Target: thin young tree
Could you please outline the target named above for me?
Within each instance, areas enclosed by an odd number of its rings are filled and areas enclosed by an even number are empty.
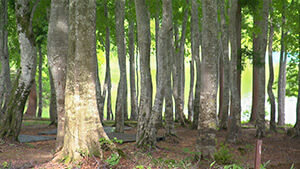
[[[116,117],[116,132],[124,132],[124,116],[127,120],[128,117],[127,112],[127,82],[126,55],[125,34],[124,22],[125,16],[125,0],[116,0],[115,3],[115,11],[116,33],[116,40],[118,53],[118,57],[120,72],[120,80],[119,80],[117,96],[116,103],[116,111],[115,109]]]
[[[276,123],[275,118],[276,120],[275,107],[275,97],[273,91],[274,74],[273,59],[273,54],[272,56],[273,50],[273,46],[274,28],[273,13],[272,0],[270,0],[270,12],[269,31],[269,36],[268,51],[269,69],[269,79],[268,83],[267,90],[269,97],[271,106],[270,108],[271,116],[270,121],[270,125],[269,130],[272,131],[276,131]]]

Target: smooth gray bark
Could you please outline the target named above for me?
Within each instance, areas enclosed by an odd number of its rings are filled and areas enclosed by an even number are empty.
[[[195,46],[195,52],[199,52],[197,53],[199,54],[195,53],[195,54],[196,70],[196,81],[194,98],[193,105],[193,116],[192,129],[197,129],[198,125],[198,119],[200,110],[200,106],[198,103],[200,102],[200,98],[201,80],[201,63],[200,58],[199,47],[201,43],[201,33],[199,27],[199,19],[198,8],[199,4],[194,0],[192,0],[191,5],[192,3],[192,19],[193,25],[192,32],[194,39],[195,37],[194,41],[193,46]]]
[[[204,158],[213,158],[215,149],[216,127],[217,95],[218,82],[217,75],[217,67],[216,63],[218,62],[218,47],[217,43],[218,37],[217,8],[217,0],[202,0],[202,12],[203,16],[202,27],[202,33],[203,37],[202,46],[203,50],[202,55],[202,60],[201,71],[202,69],[201,81],[200,104],[200,112],[198,122],[198,135],[196,145],[196,150],[202,153],[201,156]]]
[[[283,126],[285,123],[285,103],[286,83],[286,66],[287,54],[285,40],[286,38],[285,33],[286,35],[285,28],[286,30],[285,25],[286,20],[285,13],[286,4],[285,0],[283,0],[283,7],[281,16],[282,21],[281,28],[281,38],[280,42],[281,47],[280,52],[279,68],[278,83],[278,96],[277,94],[278,100],[278,124],[279,126]]]
[[[109,25],[106,25],[106,33],[105,44],[105,48],[106,66],[105,83],[104,91],[106,87],[107,89],[107,109],[107,120],[113,120],[114,118],[114,116],[112,112],[111,97],[111,81],[110,64],[110,30]],[[107,0],[104,0],[104,14],[106,19],[109,20],[108,13]],[[105,95],[104,96],[105,98]]]
[[[116,103],[116,111],[115,109],[116,117],[116,132],[124,132],[124,117],[127,121],[128,116],[127,113],[127,82],[126,55],[125,34],[124,22],[125,16],[125,0],[116,0],[115,3],[115,11],[116,33],[116,41],[118,53],[118,57],[120,73],[120,80],[119,80],[117,96]]]
[[[65,105],[66,114],[65,115],[65,128],[64,143],[62,149],[54,160],[63,160],[66,162],[71,162],[79,160],[83,157],[81,152],[83,152],[88,156],[94,156],[103,157],[103,151],[99,139],[102,138],[109,140],[102,126],[100,118],[98,114],[96,96],[97,62],[95,62],[97,53],[96,50],[96,0],[83,0],[79,1],[75,0],[71,0],[69,4],[69,51],[67,59],[67,80],[66,84]],[[107,144],[108,148],[110,148],[110,144]]]
[[[260,66],[257,67],[258,75],[258,103],[257,107],[258,109],[257,113],[256,128],[257,128],[256,132],[256,136],[259,138],[263,137],[265,134],[265,57],[267,41],[268,30],[268,26],[269,4],[269,0],[263,0],[259,6],[260,7],[256,9],[254,17],[254,25],[261,30],[259,33],[254,34],[253,43],[254,57],[256,57],[260,62]]]
[[[151,114],[152,104],[152,85],[150,69],[150,47],[151,43],[150,28],[150,18],[148,8],[146,4],[145,0],[135,0],[135,5],[137,20],[138,40],[140,63],[140,70],[141,84],[140,88],[141,94],[140,92],[139,115],[138,120],[137,137],[137,147],[147,147],[151,143],[150,147],[154,143],[149,142],[149,122]]]
[[[130,120],[135,121],[137,121],[138,113],[138,102],[136,92],[135,75],[136,77],[135,70],[135,48],[134,26],[134,21],[130,21],[129,24],[129,48],[130,66],[130,91],[131,107],[131,111]]]
[[[58,151],[62,148],[64,140],[63,141],[64,134],[65,112],[65,97],[66,75],[66,69],[67,61],[66,61],[68,53],[68,23],[69,25],[68,19],[69,19],[68,15],[69,11],[68,4],[68,0],[52,0],[51,3],[50,19],[49,23],[47,45],[47,49],[48,63],[51,70],[56,95],[57,117],[57,127],[58,129],[56,141],[56,151]]]
[[[220,119],[220,129],[227,129],[228,125],[228,116],[229,104],[229,100],[230,94],[229,96],[230,76],[230,68],[229,57],[228,38],[228,26],[226,20],[225,0],[219,0],[220,10],[220,14],[221,24],[220,22],[221,30],[221,43],[220,41],[221,49],[221,56],[223,64],[223,77],[222,77],[223,81],[223,92],[222,107],[220,104],[220,109],[219,114],[221,114]],[[220,84],[221,86],[221,82],[220,80]]]
[[[50,100],[49,111],[50,121],[51,121],[50,125],[54,125],[57,126],[57,109],[56,94],[55,90],[54,83],[50,67],[48,67],[49,74],[49,78],[51,89],[51,95],[50,93],[51,97]]]
[[[230,108],[232,117],[227,137],[227,141],[232,142],[236,142],[240,139],[241,123],[241,107],[240,96],[238,90],[239,90],[237,80],[238,74],[237,70],[238,52],[237,42],[236,29],[236,14],[238,7],[238,0],[231,0],[229,4],[230,4],[229,15],[229,33],[231,49],[230,71],[230,83],[231,99]]]

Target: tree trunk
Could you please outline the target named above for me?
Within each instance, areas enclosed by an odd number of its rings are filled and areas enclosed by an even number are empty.
[[[138,121],[137,136],[137,146],[144,147],[148,146],[148,140],[149,133],[145,133],[149,131],[148,123],[151,115],[152,103],[152,85],[150,69],[150,46],[151,42],[150,35],[150,17],[148,12],[148,8],[145,0],[135,0],[135,4],[137,20],[138,40],[140,63],[141,89],[140,99],[139,114]]]
[[[196,70],[196,79],[195,92],[193,106],[193,116],[192,129],[197,129],[198,125],[198,120],[200,109],[200,105],[197,103],[200,103],[200,99],[201,77],[201,66],[199,50],[199,45],[201,44],[200,40],[201,33],[199,27],[199,19],[198,8],[199,4],[198,3],[196,0],[192,0],[191,5],[192,3],[192,10],[191,10],[193,27],[192,30],[192,37],[194,38],[192,46],[196,47],[195,48],[194,51],[199,53],[195,53]]]
[[[51,89],[51,96],[50,100],[49,111],[50,121],[51,121],[50,125],[54,125],[57,126],[57,108],[56,95],[55,90],[54,83],[51,70],[49,66],[48,70],[49,72],[49,78]]]
[[[201,70],[202,70],[201,82],[201,86],[200,103],[200,112],[198,122],[198,134],[196,147],[197,151],[202,152],[201,156],[204,158],[213,158],[214,153],[215,149],[216,116],[217,106],[217,90],[218,86],[217,71],[218,51],[217,38],[218,34],[217,11],[217,0],[202,0],[202,12],[203,16],[202,27],[203,38],[202,45],[203,49],[202,62]]]
[[[199,58],[199,23],[198,8],[198,4],[196,0],[192,0],[191,3],[191,34],[192,58],[190,62],[190,87],[188,105],[188,120],[191,121],[194,113],[194,90],[195,72],[194,68],[195,58]]]
[[[257,68],[258,73],[258,103],[257,107],[258,109],[257,113],[256,128],[257,128],[256,135],[259,139],[265,135],[265,55],[267,42],[268,28],[268,24],[269,4],[269,0],[263,0],[261,5],[260,6],[262,7],[257,8],[254,15],[254,25],[258,27],[261,31],[259,33],[255,34],[254,35],[253,42],[253,46],[254,58],[256,58],[256,62],[259,61],[259,65],[253,66]]]
[[[42,88],[43,90],[42,83],[42,72],[43,56],[41,50],[41,44],[38,45],[39,57],[39,76],[38,80],[39,88],[39,95],[38,99],[39,98],[38,105],[39,109],[38,107],[38,117],[42,117],[43,107],[43,92]]]
[[[4,113],[3,110],[5,110],[7,106],[11,91],[11,86],[10,71],[9,60],[8,45],[7,47],[8,39],[8,33],[6,29],[7,25],[7,0],[2,0],[0,3],[1,3],[0,14],[0,57],[1,65],[0,84],[0,119],[3,113]]]
[[[34,81],[34,83],[32,85],[28,99],[27,109],[25,113],[27,115],[25,116],[36,117],[37,103],[37,96],[36,81]]]
[[[184,8],[184,13],[181,30],[182,30],[179,44],[175,46],[176,50],[175,48],[174,62],[173,85],[175,104],[175,116],[177,121],[178,119],[181,123],[181,125],[185,125],[185,121],[184,108],[184,84],[183,86],[184,78],[184,59],[185,55],[184,54],[185,46],[186,34],[186,30],[188,18],[188,10]],[[175,31],[175,36],[177,36],[179,32]],[[189,0],[187,0],[187,5],[189,2]],[[176,38],[175,41],[176,43]]]
[[[106,30],[105,47],[106,65],[105,85],[105,86],[107,89],[107,120],[112,120],[114,119],[112,111],[111,100],[111,81],[110,64],[110,29],[108,25],[106,25]],[[108,13],[107,4],[107,0],[105,0],[104,3],[104,13],[106,20],[109,20]],[[105,97],[104,95],[103,97]]]
[[[68,54],[68,11],[68,0],[52,0],[51,5],[50,18],[48,31],[47,50],[48,63],[51,70],[56,95],[57,117],[57,128],[56,147],[56,151],[58,151],[62,148],[64,140],[63,141],[64,135],[65,113],[65,97],[66,75],[66,67],[67,63],[66,59]]]
[[[269,130],[272,131],[276,131],[276,123],[275,119],[276,119],[275,97],[273,91],[273,85],[274,79],[273,56],[272,57],[273,50],[273,43],[274,29],[272,13],[273,13],[273,9],[274,8],[270,7],[270,19],[269,26],[270,24],[269,37],[268,53],[269,65],[269,79],[268,83],[267,90],[269,97],[271,106],[270,109],[271,115],[270,122],[270,126]],[[272,7],[272,0],[270,0],[270,4]]]
[[[239,97],[240,101],[238,102],[241,102],[241,82],[242,66],[242,59],[241,42],[242,18],[240,1],[238,1],[237,9],[236,14],[236,26],[237,48],[237,84]]]
[[[101,123],[100,118],[98,115],[95,89],[96,89],[97,68],[95,60],[96,56],[96,39],[95,35],[96,21],[96,0],[83,0],[81,1],[70,1],[70,6],[69,23],[70,27],[69,32],[69,54],[67,58],[67,70],[66,97],[65,105],[66,114],[64,144],[62,150],[55,160],[61,160],[63,157],[65,162],[70,162],[78,160],[82,158],[82,152],[90,156],[103,156],[103,152],[99,140],[100,138],[109,139],[104,130]]]
[[[228,39],[228,28],[226,20],[225,7],[225,1],[224,0],[220,1],[219,0],[220,5],[220,9],[221,29],[221,44],[220,42],[221,48],[221,55],[223,62],[223,94],[222,107],[220,103],[220,108],[219,116],[221,113],[220,120],[220,129],[227,129],[228,125],[228,118],[229,100],[229,96],[230,76],[230,69],[229,58]],[[221,86],[221,82],[220,80],[220,84]],[[221,73],[220,76],[222,76]]]
[[[1,129],[0,138],[15,141],[17,141],[21,126],[25,104],[35,77],[37,60],[36,51],[35,40],[33,35],[32,26],[33,15],[37,5],[38,1],[34,4],[34,7],[30,8],[29,0],[15,0],[16,11],[17,25],[19,39],[21,59],[21,72],[19,76],[14,89],[12,90],[4,117],[0,127]]]
[[[131,106],[131,113],[130,120],[135,121],[137,121],[138,111],[137,98],[136,93],[135,76],[135,49],[134,26],[134,22],[132,19],[129,23],[129,48],[130,66],[130,88]]]
[[[237,81],[238,77],[237,63],[238,61],[238,51],[236,29],[236,21],[237,23],[236,15],[238,7],[238,0],[231,0],[230,2],[229,17],[229,32],[231,49],[230,74],[230,82],[231,100],[230,107],[232,118],[227,136],[227,141],[232,142],[236,142],[240,139],[241,123],[241,108],[240,95],[238,91],[239,89]]]
[[[282,18],[281,35],[281,39],[280,44],[281,42],[280,59],[279,73],[278,80],[278,124],[279,126],[283,126],[285,123],[285,104],[286,78],[286,59],[287,59],[285,43],[285,21],[286,23],[285,14],[285,0],[283,1]]]
[[[118,85],[118,89],[116,103],[116,111],[115,109],[116,115],[116,132],[120,132],[123,133],[124,131],[124,117],[127,121],[128,116],[127,115],[127,88],[126,59],[125,34],[124,24],[125,12],[125,0],[116,0],[115,3],[116,6],[115,9],[116,33],[116,40],[118,52],[118,57],[120,73],[120,80]]]

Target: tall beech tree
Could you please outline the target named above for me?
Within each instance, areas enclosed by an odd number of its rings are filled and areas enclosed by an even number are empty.
[[[278,109],[278,125],[283,126],[285,123],[285,105],[286,85],[286,69],[287,59],[286,40],[286,14],[285,16],[286,10],[286,0],[283,0],[282,3],[281,20],[281,30],[280,47],[281,45],[280,54],[279,66],[278,85]]]
[[[220,23],[221,31],[220,29],[221,34],[220,43],[221,47],[220,69],[222,69],[220,73],[220,78],[224,80],[222,82],[220,79],[220,90],[221,90],[221,86],[223,87],[222,96],[222,105],[221,102],[220,100],[219,110],[220,125],[220,129],[227,129],[228,125],[228,119],[229,99],[230,94],[229,96],[230,89],[229,91],[230,81],[230,68],[229,59],[228,38],[228,27],[226,19],[226,15],[225,2],[224,0],[218,0],[218,4],[220,11]],[[220,93],[220,98],[221,100],[221,92]],[[223,63],[222,67],[221,63]]]
[[[254,58],[253,73],[253,75],[255,70],[257,74],[258,85],[257,112],[256,129],[257,127],[256,136],[259,138],[264,136],[265,134],[265,57],[267,41],[268,30],[268,26],[269,4],[269,0],[262,0],[264,1],[259,1],[259,3],[254,13],[254,25],[259,31],[255,32],[253,36],[253,55],[254,53],[253,60]]]
[[[8,42],[8,34],[7,27],[8,23],[7,19],[8,13],[7,8],[8,10],[7,1],[8,0],[2,0],[0,6],[0,59],[1,63],[0,86],[0,119],[3,112],[4,113],[2,110],[5,110],[10,96],[11,88],[10,69],[9,61]]]
[[[50,68],[50,72],[52,77],[55,91],[56,98],[57,116],[57,128],[56,147],[56,151],[60,150],[63,145],[64,132],[65,116],[65,97],[66,75],[66,70],[68,50],[68,31],[69,23],[68,21],[69,17],[68,15],[69,11],[68,4],[68,0],[52,0],[51,3],[50,19],[49,23],[47,45],[47,49],[48,63]]]
[[[96,24],[96,0],[87,0],[77,1],[73,0],[69,2],[69,53],[67,59],[67,80],[66,84],[65,105],[66,114],[65,114],[64,143],[62,148],[55,160],[61,160],[63,157],[66,162],[75,161],[82,158],[81,151],[88,153],[86,154],[103,157],[103,152],[99,140],[100,138],[109,139],[103,128],[98,114],[96,96],[96,72],[97,67],[96,56],[96,40],[95,36]]]
[[[151,43],[150,32],[150,18],[147,5],[145,0],[135,0],[135,5],[137,21],[138,40],[140,65],[140,76],[141,82],[140,86],[141,90],[140,94],[139,113],[137,130],[137,134],[136,138],[138,147],[145,147],[149,145],[151,146],[154,144],[148,141],[149,135],[149,131],[152,126],[148,125],[150,120],[152,105],[152,85],[150,69],[150,47]]]
[[[239,140],[241,127],[241,107],[239,89],[237,81],[238,77],[237,65],[238,59],[237,34],[236,36],[236,21],[237,23],[236,15],[238,8],[238,0],[232,0],[230,1],[229,18],[229,23],[230,21],[229,30],[231,55],[230,66],[230,82],[231,100],[230,107],[231,113],[231,117],[232,117],[227,136],[227,141],[232,142],[236,142]]]
[[[200,104],[200,112],[198,122],[198,134],[196,147],[197,151],[202,152],[201,157],[206,157],[213,158],[214,153],[215,149],[216,116],[217,106],[217,91],[218,85],[217,72],[218,52],[217,48],[218,48],[217,42],[218,38],[217,7],[217,0],[202,0],[202,12],[203,16],[202,25],[202,33],[203,37],[202,46],[202,63],[201,68],[202,72],[201,79],[201,86],[200,103],[194,103],[196,104]]]
[[[115,3],[115,11],[116,33],[116,41],[118,53],[118,57],[120,72],[120,78],[118,86],[118,90],[116,102],[116,111],[115,109],[116,117],[116,131],[119,132],[124,132],[124,116],[127,120],[128,117],[127,112],[127,79],[126,58],[126,54],[125,33],[124,23],[125,15],[125,0],[116,0]]]
[[[0,138],[9,140],[13,141],[17,141],[21,126],[25,104],[36,75],[37,57],[35,39],[33,33],[32,25],[34,13],[39,0],[32,4],[31,5],[30,0],[15,0],[15,7],[17,27],[19,39],[21,59],[21,68],[17,76],[15,84],[12,90],[6,110],[4,110],[5,113],[0,126]]]

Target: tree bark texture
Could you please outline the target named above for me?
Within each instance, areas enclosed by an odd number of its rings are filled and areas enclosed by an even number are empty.
[[[217,38],[218,34],[217,11],[217,0],[202,0],[202,12],[203,16],[202,29],[203,37],[202,46],[203,50],[201,70],[202,70],[201,81],[201,85],[200,104],[200,112],[198,122],[198,134],[196,147],[197,151],[201,152],[201,155],[204,159],[205,157],[212,158],[215,150],[215,142],[216,122],[217,100],[217,90],[218,86],[217,71],[218,51]]]
[[[10,96],[11,88],[10,70],[9,61],[9,56],[7,42],[8,44],[8,33],[6,29],[7,23],[7,0],[2,0],[1,2],[0,0],[1,5],[0,6],[0,59],[1,63],[0,86],[0,119],[3,113],[4,113],[3,110],[5,110]]]
[[[66,75],[66,70],[68,50],[68,14],[69,10],[68,5],[68,0],[52,0],[51,5],[50,18],[48,31],[47,50],[48,62],[51,72],[53,78],[53,82],[56,95],[57,117],[57,128],[56,147],[56,151],[58,151],[62,148],[64,140],[64,134],[65,112],[65,97]]]
[[[281,33],[281,37],[280,44],[281,42],[280,59],[279,71],[278,82],[278,124],[279,126],[283,126],[285,123],[285,102],[286,84],[286,60],[287,58],[285,40],[285,24],[286,20],[285,15],[285,9],[286,7],[285,0],[283,1],[282,18]]]
[[[195,58],[199,58],[199,23],[198,8],[198,4],[196,0],[191,0],[191,38],[192,54],[192,58],[190,62],[190,87],[188,105],[188,120],[191,121],[193,117],[194,111],[194,93],[195,69]]]
[[[112,111],[111,98],[111,81],[110,64],[110,29],[108,25],[106,25],[106,30],[105,47],[106,65],[105,83],[105,87],[107,88],[107,120],[113,120],[114,118]],[[106,19],[109,20],[108,14],[107,1],[108,0],[105,0],[104,3],[104,14]]]
[[[200,110],[200,105],[197,103],[200,103],[200,99],[201,75],[201,66],[199,48],[200,44],[200,39],[201,33],[199,27],[199,14],[198,9],[199,5],[197,1],[196,0],[192,0],[191,3],[192,7],[191,12],[192,17],[191,21],[193,26],[192,27],[192,38],[193,36],[194,40],[192,40],[192,46],[196,47],[194,49],[192,48],[195,52],[199,52],[197,53],[199,54],[195,53],[196,70],[196,81],[194,98],[193,105],[193,116],[192,129],[197,129],[198,125],[198,118]]]
[[[125,34],[124,22],[125,16],[125,0],[116,0],[115,3],[115,11],[116,33],[116,40],[118,53],[118,57],[120,73],[120,80],[118,86],[117,98],[116,103],[116,108],[115,113],[116,111],[116,132],[124,132],[124,116],[126,119],[128,118],[127,113],[127,88],[126,59],[126,55]]]
[[[18,79],[18,83],[12,91],[4,117],[0,127],[0,138],[9,139],[7,140],[17,141],[21,126],[25,104],[35,77],[37,60],[36,51],[35,41],[32,29],[32,24],[33,16],[35,9],[34,7],[30,8],[29,0],[16,0],[15,3],[16,20],[19,39],[21,59],[21,71],[20,75]]]
[[[51,121],[50,125],[54,125],[57,126],[57,109],[56,94],[55,90],[54,83],[50,67],[48,67],[49,74],[49,78],[51,89],[51,94],[49,110],[50,121]]]
[[[69,9],[69,53],[67,59],[67,74],[65,106],[66,113],[64,142],[63,148],[60,153],[57,159],[65,158],[65,162],[70,162],[78,160],[82,158],[82,152],[91,156],[98,156],[102,157],[103,153],[99,140],[100,138],[109,139],[104,130],[101,123],[97,108],[96,93],[97,62],[95,62],[96,55],[96,39],[95,35],[96,25],[96,0],[88,0],[74,1],[76,0],[70,2]]]
[[[173,28],[172,5],[172,1],[170,0],[164,0],[163,3],[163,17],[161,30],[159,31],[158,40],[158,54],[161,58],[163,62],[163,66],[164,76],[165,81],[164,84],[165,108],[165,124],[166,136],[173,135],[174,133],[173,103],[172,92],[172,78],[171,80],[172,66],[173,50],[174,48],[172,43],[174,42],[173,39]]]
[[[129,24],[129,48],[130,66],[130,88],[131,106],[131,111],[130,120],[135,121],[137,121],[138,111],[138,102],[136,92],[135,75],[136,77],[135,70],[135,46],[134,27],[134,21],[130,21]]]
[[[228,26],[226,22],[225,1],[223,0],[219,1],[220,9],[221,29],[221,44],[220,42],[221,48],[221,56],[223,63],[223,77],[222,77],[223,81],[223,92],[222,107],[220,103],[220,107],[219,116],[221,113],[220,120],[220,129],[227,129],[228,125],[228,118],[229,100],[229,96],[230,76],[230,67],[229,58],[228,39]],[[220,84],[221,86],[221,82],[220,80]]]
[[[29,96],[28,97],[27,108],[26,113],[25,111],[26,116],[36,117],[37,103],[37,96],[36,81],[34,81],[34,83],[32,85]]]
[[[230,82],[231,100],[230,107],[232,118],[230,123],[229,130],[227,136],[227,141],[232,142],[236,142],[240,139],[241,123],[241,108],[240,95],[238,91],[239,89],[237,81],[238,77],[237,63],[238,61],[238,51],[236,29],[236,21],[237,23],[236,15],[238,8],[238,0],[231,0],[229,4],[230,4],[229,15],[229,33],[231,49],[230,72]]]
[[[184,55],[186,35],[186,31],[188,18],[188,12],[190,12],[186,9],[184,9],[183,13],[184,13],[181,30],[181,35],[180,39],[179,44],[176,45],[175,50],[174,58],[173,83],[173,89],[175,104],[175,118],[181,122],[181,125],[185,125],[185,121],[184,108],[184,87],[183,82],[185,82],[184,77],[184,61],[185,55]],[[175,31],[175,36],[178,36],[179,31]],[[189,0],[187,0],[188,4]],[[175,38],[175,42],[177,42],[176,40]]]
[[[137,140],[137,146],[141,147],[145,147],[148,145],[149,135],[148,130],[149,132],[149,122],[151,114],[152,104],[152,84],[150,70],[150,46],[151,42],[150,31],[150,18],[147,6],[145,0],[135,0],[135,5],[137,21],[138,39],[139,52],[140,62],[140,70],[141,84],[140,88],[141,88],[140,98],[139,111],[138,124],[136,140]]]
[[[270,18],[269,27],[270,25],[269,32],[269,39],[268,50],[269,68],[269,79],[267,89],[268,94],[271,106],[270,109],[271,115],[270,122],[270,126],[269,130],[272,131],[276,131],[276,118],[275,97],[273,91],[274,74],[273,59],[272,52],[273,54],[273,40],[274,32],[273,17],[271,13],[273,13],[273,10],[271,6],[270,9]],[[270,0],[270,4],[272,7],[272,0]]]
[[[259,61],[260,65],[254,65],[254,68],[256,68],[258,72],[258,99],[257,112],[256,129],[257,127],[256,135],[259,139],[265,135],[265,55],[267,42],[268,28],[269,3],[269,0],[262,0],[264,1],[260,2],[259,6],[256,10],[254,16],[254,25],[258,27],[261,31],[259,33],[255,33],[254,36],[253,41],[253,45],[254,57],[256,60],[255,62]]]
[[[38,96],[39,94],[38,99],[38,117],[42,117],[43,107],[43,91],[42,76],[42,69],[43,61],[43,57],[41,49],[41,44],[38,45],[39,57],[39,63],[38,68],[39,66],[38,77],[39,91]]]

